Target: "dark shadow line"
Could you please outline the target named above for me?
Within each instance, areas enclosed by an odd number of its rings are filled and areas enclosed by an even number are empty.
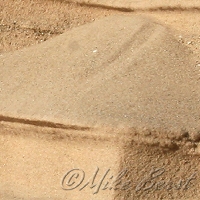
[[[65,125],[60,123],[56,123],[48,121],[40,120],[35,120],[19,118],[12,117],[0,115],[0,122],[2,121],[6,122],[15,123],[19,123],[28,125],[32,125],[36,126],[45,127],[53,128],[66,129],[82,131],[87,131],[93,129],[89,127],[84,127],[76,125]]]

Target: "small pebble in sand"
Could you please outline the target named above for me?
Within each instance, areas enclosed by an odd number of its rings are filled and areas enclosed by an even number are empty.
[[[188,45],[193,44],[193,43],[194,42],[191,41],[187,42]]]

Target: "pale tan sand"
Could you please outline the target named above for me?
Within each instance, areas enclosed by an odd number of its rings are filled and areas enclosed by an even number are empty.
[[[4,0],[0,0],[0,52],[11,51],[19,49],[26,46],[43,42],[52,37],[59,35],[68,30],[72,28],[86,23],[91,22],[97,18],[104,17],[114,12],[107,9],[84,7],[74,4],[70,4],[63,1],[41,0],[35,0],[30,2],[29,0],[24,1],[18,0],[12,0],[8,1]]]
[[[200,6],[200,2],[196,0],[189,0],[191,1],[185,0],[175,0],[177,1],[171,0],[161,0],[163,1],[157,0],[150,0],[152,1],[146,0],[141,0],[143,1],[135,0],[67,0],[65,1],[72,2],[77,2],[83,4],[94,5],[113,8],[120,8],[126,10],[124,11],[139,9],[143,10],[146,9],[159,9],[164,10],[169,8],[172,9],[182,9],[199,8]]]
[[[98,125],[132,127],[140,126],[161,127],[170,130],[174,128],[198,129],[199,103],[199,92],[198,75],[195,66],[195,61],[191,60],[192,54],[186,47],[175,40],[168,29],[160,25],[139,17],[129,16],[113,16],[74,29],[60,36],[40,45],[12,53],[2,55],[0,72],[1,86],[1,99],[5,99],[0,106],[2,115],[6,116],[47,120],[48,121],[54,120],[68,124],[72,124],[89,127]]]
[[[136,186],[151,170],[152,166],[165,168],[164,180],[171,178],[173,183],[177,183],[180,178],[185,182],[195,172],[199,173],[199,139],[200,123],[199,119],[200,98],[198,58],[198,34],[192,34],[199,30],[198,21],[199,13],[188,14],[184,17],[174,13],[170,19],[170,13],[146,13],[148,18],[143,17],[139,15],[116,15],[73,29],[44,43],[14,52],[10,52],[0,55],[0,86],[1,90],[0,97],[1,101],[0,108],[1,113],[0,150],[2,154],[0,162],[1,199],[93,199],[97,200],[106,199],[196,199],[200,197],[198,190],[200,183],[198,178],[192,181],[188,190],[142,190],[136,193]],[[111,190],[101,191],[95,197],[90,189],[83,191],[63,191],[60,186],[60,182],[63,175],[68,169],[77,168],[85,169],[87,175],[92,176],[96,165],[103,171],[111,167],[115,175],[122,169],[128,169],[130,173],[125,178],[134,182],[129,190],[119,192]],[[184,22],[176,26],[177,22],[172,23],[174,16],[185,19],[191,15],[195,16],[191,22],[193,30],[182,29]],[[149,15],[153,16],[171,26],[180,30],[178,31],[171,30],[165,26],[148,19]],[[192,39],[196,39],[192,45],[187,43]],[[104,16],[100,14],[97,18]],[[179,38],[180,34],[184,37]]]

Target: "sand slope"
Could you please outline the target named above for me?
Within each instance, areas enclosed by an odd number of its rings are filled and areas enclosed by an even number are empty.
[[[125,127],[136,127],[159,128],[170,130],[178,130],[185,129],[192,132],[199,132],[199,110],[200,106],[199,99],[199,92],[198,75],[193,61],[191,52],[184,46],[176,41],[168,28],[141,17],[133,16],[112,16],[74,29],[42,44],[12,53],[1,55],[0,72],[0,86],[1,90],[0,97],[1,101],[0,110],[2,115],[17,118],[44,120],[87,127],[98,125]]]

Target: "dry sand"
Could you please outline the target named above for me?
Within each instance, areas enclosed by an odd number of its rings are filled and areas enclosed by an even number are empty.
[[[152,1],[146,0],[141,1],[135,0],[115,0],[111,1],[105,0],[65,0],[68,2],[77,2],[81,4],[81,5],[85,5],[105,7],[105,8],[108,7],[112,9],[121,9],[125,11],[137,10],[154,9],[163,9],[161,10],[174,9],[174,8],[177,10],[188,9],[192,9],[194,8],[199,10],[200,2],[196,0],[189,0],[191,1],[183,0],[175,0],[177,1],[171,0],[161,0],[163,1],[157,0],[150,0]]]
[[[82,6],[61,1],[26,1],[9,1],[0,0],[1,8],[0,16],[1,23],[0,86],[1,153],[0,168],[1,187],[0,194],[3,199],[98,199],[191,199],[200,198],[199,188],[200,182],[196,177],[189,190],[159,190],[153,191],[143,190],[136,192],[135,186],[152,167],[164,167],[166,171],[164,179],[172,178],[172,182],[176,182],[180,179],[185,180],[194,172],[199,173],[200,131],[200,73],[200,14],[198,9],[152,10],[144,9],[129,13],[115,10]],[[133,181],[132,187],[124,191],[109,192],[93,196],[88,191],[69,194],[65,191],[61,190],[57,183],[66,169],[66,163],[71,167],[79,166],[87,169],[87,173],[92,173],[92,165],[97,165],[106,170],[106,166],[111,166],[116,173],[125,168],[131,172],[126,178]]]

